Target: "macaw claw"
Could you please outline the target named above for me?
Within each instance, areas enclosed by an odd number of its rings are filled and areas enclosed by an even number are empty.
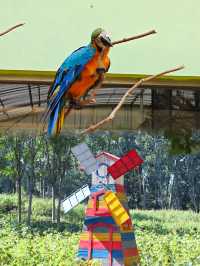
[[[96,103],[96,99],[94,97],[90,97],[90,98],[83,100],[72,99],[69,103],[69,107],[75,109],[80,109],[85,105],[89,104],[93,104]]]

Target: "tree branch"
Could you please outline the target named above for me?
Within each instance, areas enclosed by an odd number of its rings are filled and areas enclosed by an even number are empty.
[[[6,35],[8,33],[14,30],[19,27],[23,26],[25,23],[20,23],[22,24],[18,24],[10,28],[5,31],[0,33],[0,36]]]
[[[174,68],[160,73],[155,75],[154,75],[141,79],[137,82],[130,88],[126,91],[126,92],[122,97],[120,101],[110,114],[110,115],[96,124],[94,125],[92,125],[88,128],[81,132],[81,134],[84,134],[93,131],[102,126],[102,125],[111,121],[114,119],[117,112],[122,106],[124,103],[127,97],[131,95],[137,88],[145,82],[162,76],[176,71],[182,70],[184,67],[185,66],[181,66]]]
[[[112,42],[113,47],[114,45],[130,41],[141,38],[145,37],[149,35],[155,34],[157,32],[154,30],[150,30],[152,31],[149,31],[145,33],[133,36],[128,38],[124,38],[120,40]]]

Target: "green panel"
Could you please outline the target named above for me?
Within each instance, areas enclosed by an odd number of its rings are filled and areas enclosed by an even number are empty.
[[[151,1],[143,0],[125,0],[121,1],[111,0],[82,0],[76,1],[66,0],[52,1],[42,0],[8,0],[2,1],[0,11],[1,19],[0,32],[5,29],[20,22],[26,22],[26,25],[7,35],[0,38],[0,69],[55,70],[69,53],[80,46],[85,44],[89,41],[91,31],[95,28],[101,26],[111,33],[114,40],[150,30],[155,28],[159,34],[144,39],[114,47],[111,53],[112,66],[110,72],[117,73],[155,73],[182,64],[186,64],[186,69],[176,74],[181,75],[199,75],[200,71],[200,55],[199,51],[200,37],[199,31],[200,5],[200,0],[155,0]]]

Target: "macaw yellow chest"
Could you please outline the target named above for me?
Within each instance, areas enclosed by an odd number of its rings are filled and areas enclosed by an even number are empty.
[[[101,75],[97,73],[97,69],[99,68],[103,68],[107,70],[109,66],[110,62],[108,55],[108,53],[106,53],[102,54],[97,51],[93,57],[85,66],[80,76],[80,78],[75,81],[72,85],[69,90],[69,93],[70,97],[75,98],[79,98],[85,95],[89,88],[93,86],[99,78],[100,76]]]

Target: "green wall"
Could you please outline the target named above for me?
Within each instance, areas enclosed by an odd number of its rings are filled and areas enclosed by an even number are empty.
[[[176,74],[183,75],[200,75],[200,35],[199,31],[200,19],[200,0],[122,0],[73,0],[2,0],[0,11],[0,31],[20,22],[26,22],[25,26],[5,36],[0,38],[0,69],[22,69],[45,70],[55,70],[68,54],[75,49],[85,44],[89,41],[91,31],[95,28],[101,26],[111,33],[113,40],[154,29],[158,30],[158,34],[144,39],[114,47],[111,53],[112,66],[109,72],[120,73],[153,73],[173,67],[180,64],[185,64],[187,68]]]

